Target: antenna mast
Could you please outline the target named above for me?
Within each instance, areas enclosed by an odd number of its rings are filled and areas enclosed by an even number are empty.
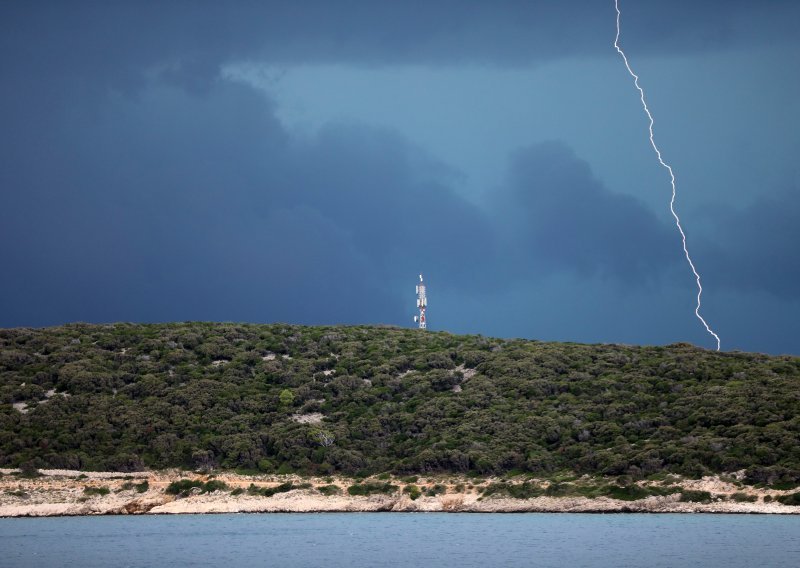
[[[414,320],[418,325],[419,329],[427,329],[426,312],[427,302],[426,291],[426,287],[424,283],[422,273],[419,276],[419,283],[416,287],[417,301],[417,307],[419,310],[419,316],[415,316]]]

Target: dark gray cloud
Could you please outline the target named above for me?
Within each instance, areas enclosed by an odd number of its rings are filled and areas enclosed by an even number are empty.
[[[475,286],[475,279],[466,277],[472,272],[471,267],[495,256],[493,230],[485,214],[456,194],[441,177],[442,168],[397,136],[387,132],[354,126],[340,125],[326,128],[315,141],[292,156],[293,181],[289,182],[287,200],[318,208],[339,225],[346,227],[375,265],[397,276],[415,272],[419,266],[431,266],[450,275],[449,279],[461,288]]]
[[[302,140],[282,126],[268,97],[219,78],[221,65],[252,60],[274,66],[325,63],[368,66],[473,64],[529,67],[563,58],[613,58],[614,3],[583,0],[572,2],[384,2],[315,0],[307,2],[168,2],[5,2],[0,7],[0,123],[0,236],[4,268],[0,286],[0,325],[42,325],[77,320],[177,320],[188,319],[313,322],[408,322],[411,279],[422,269],[436,285],[435,293],[479,305],[490,287],[498,302],[509,288],[519,296],[545,276],[586,283],[588,294],[599,279],[609,304],[618,285],[620,297],[661,285],[668,289],[684,267],[675,229],[633,197],[623,195],[594,177],[587,164],[560,142],[528,146],[512,157],[506,182],[483,201],[466,199],[459,191],[459,176],[410,141],[382,128],[337,122]],[[800,5],[790,2],[623,2],[623,45],[640,56],[742,49],[792,41]],[[792,303],[799,269],[791,248],[796,241],[797,200],[789,192],[760,200],[745,210],[713,215],[713,243],[697,241],[698,257],[710,290],[760,291]],[[491,309],[470,330],[484,323],[503,329]],[[582,339],[608,340],[601,331]]]
[[[5,2],[0,9],[0,59],[5,73],[34,86],[63,83],[89,94],[99,85],[127,92],[142,86],[148,73],[199,91],[209,88],[221,64],[233,60],[251,59],[280,64],[335,62],[373,65],[482,63],[500,65],[524,65],[572,56],[608,56],[616,27],[613,1],[577,0],[566,2],[515,0],[488,3],[447,0],[393,2],[309,0],[300,3],[286,0],[261,2],[95,2]],[[800,15],[800,6],[788,0],[756,3],[720,0],[706,2],[621,1],[624,17],[624,44],[642,54],[652,52],[677,53],[783,41],[795,37],[794,23]],[[43,91],[39,93],[48,103],[56,103],[61,94]]]
[[[391,133],[363,127],[335,125],[307,144],[292,143],[265,101],[248,88],[219,83],[202,96],[163,86],[145,89],[135,98],[111,98],[91,121],[69,115],[51,124],[45,140],[24,154],[26,160],[3,167],[4,182],[16,190],[3,193],[0,234],[9,247],[2,311],[4,323],[48,323],[76,319],[238,319],[310,321],[399,321],[403,304],[386,285],[427,266],[457,289],[475,286],[470,267],[492,255],[493,235],[485,215],[445,186],[439,165]]]
[[[797,221],[800,216],[800,203],[797,199],[797,186],[792,189],[761,197],[748,206],[738,210],[727,208],[715,208],[707,212],[706,220],[714,226],[714,241],[705,241],[706,246],[700,250],[700,256],[710,271],[708,281],[721,288],[741,292],[765,292],[783,300],[796,300],[800,278],[800,258],[797,253],[797,246],[800,241],[800,226]]]
[[[490,214],[453,192],[449,170],[392,132],[345,124],[332,125],[306,143],[290,139],[264,99],[247,88],[221,82],[202,95],[156,85],[134,97],[111,97],[91,119],[68,113],[50,124],[46,137],[19,162],[5,164],[3,181],[16,189],[3,195],[1,236],[9,246],[2,312],[6,323],[49,323],[79,319],[237,319],[311,321],[403,321],[403,300],[393,285],[424,268],[444,292],[478,293],[485,284],[519,273],[519,267],[535,266],[537,271],[574,271],[601,274],[630,282],[642,281],[661,259],[663,229],[649,212],[631,198],[612,194],[594,180],[586,165],[560,144],[546,144],[529,149],[516,156],[506,196]]]
[[[517,153],[511,165],[508,185],[496,198],[496,208],[510,248],[515,251],[520,261],[517,265],[540,274],[552,271],[575,271],[585,276],[597,275],[615,279],[627,285],[638,285],[658,278],[662,270],[681,258],[676,253],[674,237],[651,210],[631,196],[612,193],[595,179],[588,165],[562,143],[552,141],[530,147]]]

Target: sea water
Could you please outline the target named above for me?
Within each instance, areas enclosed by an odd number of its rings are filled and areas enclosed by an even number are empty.
[[[423,567],[456,566],[461,568],[499,566],[564,567],[789,567],[800,567],[800,516],[677,514],[565,514],[330,513],[324,514],[265,514],[73,517],[0,519],[0,566],[19,567],[54,566],[97,567],[203,566],[324,567]]]

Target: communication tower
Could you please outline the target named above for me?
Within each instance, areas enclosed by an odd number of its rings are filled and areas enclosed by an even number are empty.
[[[419,329],[426,329],[427,325],[426,316],[427,299],[426,294],[426,287],[423,280],[423,277],[420,273],[419,278],[419,283],[416,287],[417,301],[417,307],[419,310],[419,315],[414,317],[414,321],[418,324]]]

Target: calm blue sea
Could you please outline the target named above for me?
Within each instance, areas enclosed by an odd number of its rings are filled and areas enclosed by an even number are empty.
[[[707,515],[488,514],[351,513],[347,514],[276,514],[84,517],[27,519],[0,519],[0,567],[53,566],[102,567],[199,566],[336,567],[456,566],[460,568],[498,566],[567,567],[793,567],[800,566],[800,516]]]

